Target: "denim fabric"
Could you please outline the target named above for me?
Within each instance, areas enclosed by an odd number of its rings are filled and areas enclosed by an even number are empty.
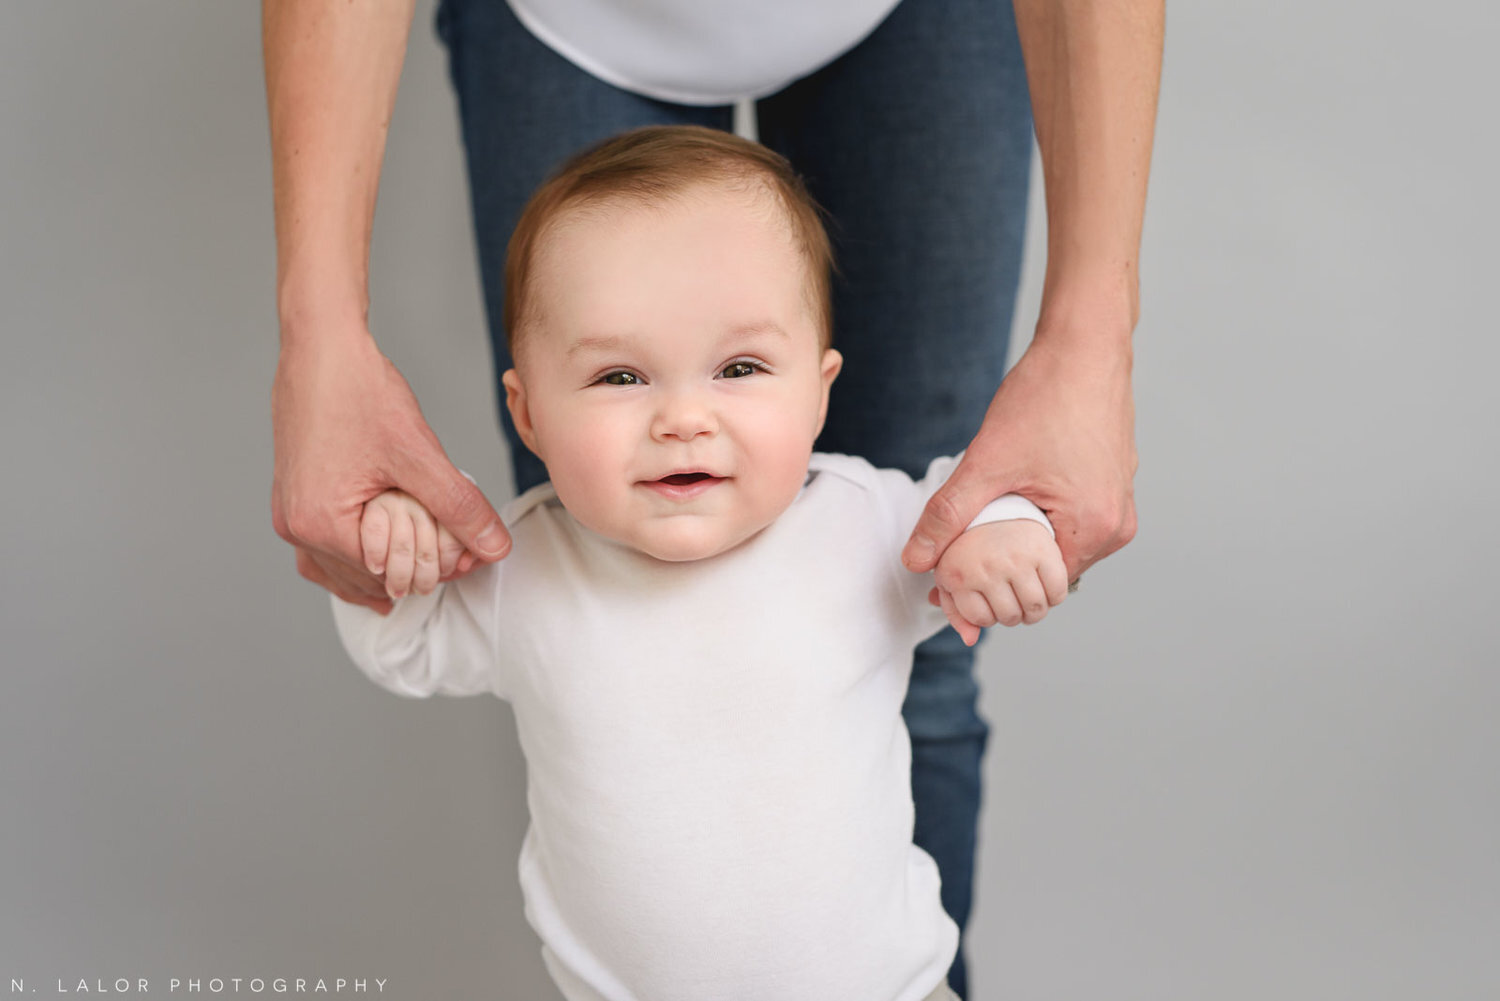
[[[840,271],[834,286],[835,344],[845,357],[817,449],[854,454],[919,477],[930,460],[967,447],[1003,374],[1021,259],[1032,132],[1028,91],[1011,6],[1004,0],[905,0],[864,41],[830,64],[756,104],[760,140],[788,157],[834,220],[830,230]],[[732,129],[732,106],[683,106],[636,95],[595,79],[531,36],[502,0],[441,0],[435,25],[448,50],[467,157],[478,256],[492,342],[496,382],[510,363],[501,326],[505,245],[527,196],[560,161],[584,145],[638,125],[680,123]],[[914,840],[934,857],[942,874],[944,906],[962,929],[969,914],[986,724],[977,711],[972,651],[949,629],[918,648],[904,714],[913,741]],[[545,469],[517,438],[499,391],[499,417],[511,448],[518,491],[546,479]],[[948,979],[959,995],[967,993],[962,948]]]

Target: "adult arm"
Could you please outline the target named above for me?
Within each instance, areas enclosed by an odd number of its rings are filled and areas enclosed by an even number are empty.
[[[1130,541],[1137,529],[1132,480],[1137,469],[1131,377],[1133,332],[1139,316],[1138,260],[1160,77],[1164,14],[1164,0],[1015,0],[1014,6],[1025,61],[1042,164],[1048,227],[1047,264],[1040,312],[1032,344],[1005,376],[960,467],[926,507],[903,551],[903,562],[916,573],[928,570],[988,500],[1008,492],[1021,493],[1047,512],[1071,580]]]
[[[296,550],[299,573],[339,597],[384,612],[391,607],[379,579],[363,567],[358,526],[363,503],[390,486],[416,497],[475,557],[495,561],[509,550],[509,538],[496,512],[477,488],[454,468],[427,424],[406,381],[378,348],[368,328],[368,259],[379,177],[415,0],[264,0],[262,29],[273,168],[280,354],[271,396],[275,461],[272,495],[272,526]],[[465,554],[458,572],[468,571],[473,558]]]

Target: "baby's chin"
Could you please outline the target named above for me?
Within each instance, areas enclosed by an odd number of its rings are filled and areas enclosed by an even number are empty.
[[[644,554],[660,561],[674,563],[685,563],[713,558],[733,550],[760,532],[766,526],[759,526],[747,534],[732,536],[714,534],[699,536],[694,533],[683,533],[678,536],[669,535],[664,538],[634,538],[617,540]]]
[[[798,479],[793,490],[789,490],[781,503],[771,510],[761,504],[752,511],[741,510],[736,513],[695,514],[687,513],[673,516],[647,515],[637,521],[618,517],[616,511],[602,512],[586,505],[570,506],[560,489],[558,495],[564,506],[583,527],[611,541],[662,562],[683,563],[705,560],[728,553],[752,539],[773,523],[794,501],[802,483]]]
[[[585,526],[616,543],[659,561],[671,563],[686,563],[709,559],[732,551],[760,533],[776,519],[770,519],[761,524],[747,525],[712,524],[713,519],[679,518],[644,526],[592,525],[583,522]]]

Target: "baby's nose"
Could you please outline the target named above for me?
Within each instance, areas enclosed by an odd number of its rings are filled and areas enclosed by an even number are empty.
[[[668,438],[690,440],[701,435],[713,435],[718,429],[718,421],[711,404],[702,392],[684,391],[665,395],[654,417],[651,431],[653,438],[660,440]]]

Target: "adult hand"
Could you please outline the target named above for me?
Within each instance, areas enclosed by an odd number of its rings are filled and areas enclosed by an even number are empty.
[[[1010,491],[1024,495],[1045,512],[1054,528],[1070,581],[1076,581],[1085,569],[1124,546],[1137,532],[1132,480],[1139,464],[1134,442],[1134,411],[1130,380],[1132,359],[1129,338],[1075,337],[1056,331],[1036,338],[1002,382],[986,414],[981,429],[949,480],[930,500],[902,553],[903,562],[913,573],[929,571],[986,503]]]
[[[361,325],[308,338],[284,338],[271,395],[275,460],[271,516],[276,533],[296,548],[299,574],[344,599],[385,613],[392,607],[380,578],[364,569],[359,520],[365,502],[393,486],[415,496],[466,549],[463,554],[443,553],[443,566],[452,568],[445,578],[465,574],[478,560],[497,561],[509,551],[510,539],[499,517],[480,490],[452,465],[423,417],[408,384]]]

